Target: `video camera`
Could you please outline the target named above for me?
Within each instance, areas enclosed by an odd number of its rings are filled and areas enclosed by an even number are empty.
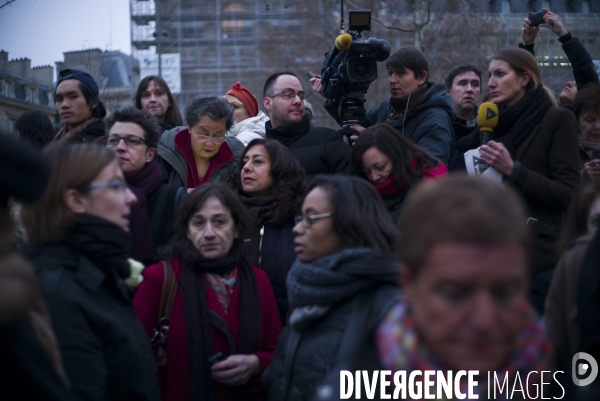
[[[338,116],[342,123],[341,134],[349,136],[356,133],[348,126],[361,123],[365,113],[364,103],[366,101],[364,97],[370,85],[377,77],[377,62],[385,61],[390,55],[391,47],[388,41],[374,38],[363,41],[357,40],[362,37],[361,32],[371,30],[371,10],[358,10],[349,12],[349,28],[347,33],[342,33],[336,40],[334,50],[326,54],[326,59],[323,64],[321,75],[321,80],[325,97],[332,100],[336,105],[339,101]]]

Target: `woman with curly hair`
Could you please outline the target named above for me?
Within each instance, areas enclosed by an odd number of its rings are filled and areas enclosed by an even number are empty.
[[[251,245],[254,264],[267,272],[274,290],[282,324],[285,324],[287,313],[287,299],[286,280],[287,274],[296,257],[294,250],[294,236],[292,232],[295,217],[301,210],[303,196],[306,192],[305,172],[289,149],[276,140],[253,139],[241,156],[239,163],[240,168],[239,175],[236,179],[236,187],[243,202],[249,210],[256,224],[256,228],[251,238]]]

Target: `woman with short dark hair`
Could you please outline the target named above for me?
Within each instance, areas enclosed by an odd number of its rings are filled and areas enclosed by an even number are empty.
[[[46,153],[51,161],[50,179],[46,191],[39,201],[23,207],[23,218],[32,246],[23,251],[35,267],[39,286],[43,294],[52,319],[52,325],[58,339],[72,393],[79,399],[126,400],[160,400],[151,348],[122,283],[132,275],[128,259],[130,245],[129,222],[130,207],[137,200],[127,186],[116,154],[104,146],[81,144],[71,144],[61,141],[48,146]]]
[[[144,278],[134,298],[134,306],[149,338],[153,338],[158,315],[165,284],[165,274],[174,274],[177,285],[164,347],[167,364],[159,370],[162,396],[164,400],[207,400],[212,401],[259,400],[263,373],[271,361],[281,327],[273,291],[265,272],[253,266],[245,252],[245,242],[252,224],[244,207],[234,192],[223,184],[209,183],[191,192],[180,205],[174,224],[174,236],[160,255],[165,262],[150,266],[144,270]]]
[[[165,184],[163,172],[156,160],[156,150],[160,136],[160,130],[156,118],[147,112],[132,107],[116,108],[106,120],[108,132],[107,146],[119,155],[120,164],[130,189],[134,192],[138,201],[132,208],[130,217],[132,238],[131,257],[147,265],[158,261],[154,258],[158,249],[167,243],[172,235],[172,221],[177,206],[186,194],[185,189],[180,186]]]
[[[297,216],[293,231],[296,236],[294,247],[299,259],[292,266],[287,279],[290,312],[289,326],[278,343],[272,365],[265,375],[264,382],[269,400],[311,400],[320,381],[335,367],[338,354],[344,351],[343,347],[345,332],[358,325],[366,333],[372,333],[385,314],[399,298],[397,267],[399,263],[395,255],[396,231],[382,202],[372,185],[358,178],[341,176],[318,176],[312,183],[303,203],[301,215]]]
[[[15,129],[20,137],[28,140],[40,148],[43,148],[53,140],[54,136],[54,130],[51,119],[44,112],[37,110],[31,110],[22,114],[15,122]]]
[[[421,181],[447,176],[446,166],[417,145],[403,137],[390,125],[386,123],[381,123],[365,129],[352,148],[350,164],[351,168],[351,174],[370,181],[381,196],[395,224],[398,223],[403,202],[410,190]]]
[[[287,316],[287,299],[286,278],[289,270],[296,257],[294,250],[294,236],[292,232],[294,217],[301,213],[302,200],[307,188],[305,181],[306,173],[289,149],[276,140],[253,139],[240,157],[239,165],[240,172],[234,181],[240,197],[252,216],[256,225],[251,237],[251,246],[254,264],[267,273],[275,292],[282,325],[285,325]]]
[[[135,108],[146,111],[155,116],[160,124],[160,132],[174,128],[183,125],[183,120],[177,104],[166,81],[161,77],[154,75],[150,75],[143,78],[140,82],[133,100]]]

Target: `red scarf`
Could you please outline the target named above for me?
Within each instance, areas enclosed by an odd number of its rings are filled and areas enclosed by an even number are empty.
[[[373,185],[383,199],[384,197],[399,196],[404,189],[404,186],[398,185],[391,175],[387,180],[382,183]],[[424,177],[425,181],[429,181],[435,179],[446,176],[448,172],[447,168],[443,163],[439,163],[433,170],[429,170],[427,166],[423,166]],[[411,168],[416,171],[418,163],[414,156],[411,160]]]

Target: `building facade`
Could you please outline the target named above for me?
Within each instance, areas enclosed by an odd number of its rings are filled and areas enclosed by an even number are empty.
[[[22,113],[32,110],[39,110],[45,113],[52,121],[54,117],[53,84],[53,66],[31,67],[31,60],[27,58],[9,60],[9,53],[0,49],[0,131],[13,134],[15,122]]]
[[[181,75],[182,93],[177,97],[181,108],[193,97],[205,94],[225,94],[232,83],[239,81],[253,92],[260,101],[265,80],[273,72],[287,70],[295,72],[308,90],[307,71],[320,72],[325,52],[332,50],[335,37],[340,33],[340,2],[317,0],[283,0],[272,2],[265,0],[130,0],[132,50],[134,58],[149,54],[179,53],[181,57]],[[580,38],[595,59],[600,60],[600,1],[572,0],[426,0],[415,1],[395,0],[382,1],[364,0],[360,2],[347,0],[345,14],[356,6],[373,10],[372,30],[364,33],[364,38],[375,37],[388,40],[394,49],[409,45],[418,45],[430,59],[430,74],[433,81],[442,82],[447,71],[456,65],[469,62],[477,64],[485,71],[489,63],[489,57],[503,47],[516,47],[521,40],[521,27],[528,12],[548,8],[560,15],[567,29]],[[557,93],[572,76],[570,66],[554,34],[542,28],[536,46],[536,56],[540,64],[544,84]],[[380,63],[378,80],[369,87],[367,108],[374,107],[390,93],[384,63]],[[319,106],[323,99],[312,93],[309,102],[314,104],[318,123],[335,127]],[[428,21],[415,33],[414,25]]]

